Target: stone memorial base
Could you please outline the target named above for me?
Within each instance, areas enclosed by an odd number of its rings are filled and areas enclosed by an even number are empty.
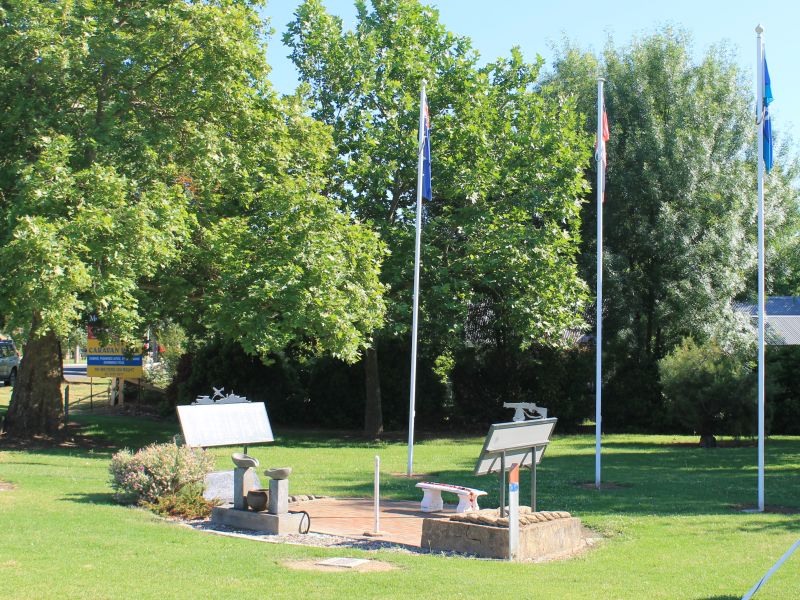
[[[499,518],[499,509],[489,509],[457,516],[450,519],[425,518],[423,522],[421,546],[436,551],[452,551],[471,554],[488,558],[509,559],[509,539],[508,518]],[[580,519],[572,517],[566,512],[523,512],[525,507],[520,507],[520,527],[517,559],[522,560],[540,559],[575,552],[585,545]]]
[[[204,489],[203,496],[208,500],[218,499],[224,503],[234,503],[234,471],[231,470],[213,472],[206,475],[204,482]],[[247,477],[246,486],[247,489],[258,489],[263,488],[260,479],[255,470],[251,470]]]
[[[212,508],[211,522],[215,525],[222,525],[233,528],[250,530],[273,535],[298,534],[304,515],[291,513],[273,514],[266,512],[257,512],[246,510],[238,510],[229,505]]]

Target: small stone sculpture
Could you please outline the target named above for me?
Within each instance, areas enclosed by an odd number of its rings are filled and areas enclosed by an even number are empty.
[[[264,471],[264,474],[271,478],[271,479],[280,480],[288,479],[292,471],[292,467],[285,467],[281,468],[270,468]]]
[[[231,457],[235,465],[240,468],[256,468],[260,465],[258,459],[254,458],[242,453],[233,453]]]

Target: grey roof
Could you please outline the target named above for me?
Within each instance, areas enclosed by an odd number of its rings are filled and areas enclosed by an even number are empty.
[[[775,297],[767,297],[765,305],[765,313],[770,316],[791,316],[800,317],[800,297],[790,296],[777,296]],[[743,302],[735,302],[734,307],[737,311],[746,312],[753,316],[757,316],[757,305]]]
[[[800,297],[786,296],[768,297],[765,304],[766,324],[766,343],[770,345],[800,345]],[[748,303],[736,302],[733,306],[735,310],[749,315],[755,320],[757,316],[757,305]]]

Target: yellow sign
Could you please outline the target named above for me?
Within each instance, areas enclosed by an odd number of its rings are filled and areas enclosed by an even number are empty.
[[[141,354],[126,356],[125,349],[121,344],[112,342],[107,345],[103,346],[98,339],[90,337],[87,341],[87,377],[117,377],[134,379],[141,378],[143,374]]]

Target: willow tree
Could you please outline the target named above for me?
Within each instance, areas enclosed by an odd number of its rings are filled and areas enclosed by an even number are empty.
[[[597,66],[607,79],[605,97],[611,129],[604,222],[607,316],[604,322],[609,386],[608,418],[611,423],[622,426],[659,429],[666,426],[663,397],[659,381],[658,361],[678,346],[684,338],[726,340],[733,328],[732,299],[747,296],[748,280],[755,266],[755,171],[751,83],[724,47],[713,48],[696,60],[689,34],[667,27],[624,46],[609,45],[599,59],[568,47],[557,61],[554,84],[576,94],[585,115],[594,115]],[[594,229],[585,228],[585,276],[591,281],[594,267]],[[770,211],[771,227],[777,226],[778,211]],[[595,218],[593,205],[587,206],[587,221]],[[595,127],[591,116],[585,123],[589,131]]]
[[[378,278],[382,249],[374,234],[356,224],[321,192],[331,143],[328,129],[306,117],[296,101],[278,99],[269,86],[264,44],[265,24],[256,13],[262,3],[240,0],[184,0],[120,2],[77,0],[69,3],[11,2],[0,8],[0,259],[0,307],[7,330],[23,330],[27,343],[4,429],[18,435],[56,430],[62,406],[59,336],[91,318],[100,320],[108,331],[133,347],[147,316],[164,312],[240,341],[250,352],[266,355],[294,342],[313,352],[329,352],[354,360],[363,344],[363,332],[380,325],[383,308]]]

